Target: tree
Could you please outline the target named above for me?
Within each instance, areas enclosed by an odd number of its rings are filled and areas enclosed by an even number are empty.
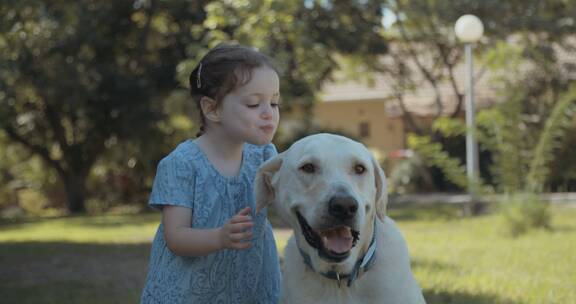
[[[412,114],[406,110],[404,95],[416,88],[424,86],[430,87],[433,92],[436,109],[434,118],[447,115],[455,118],[463,112],[463,89],[456,79],[455,67],[463,61],[463,48],[454,35],[454,24],[458,17],[466,13],[474,14],[481,18],[485,26],[485,35],[483,40],[476,45],[476,54],[483,54],[500,42],[515,37],[514,43],[525,48],[525,58],[542,66],[553,64],[555,53],[552,47],[570,48],[565,38],[575,32],[576,26],[571,20],[576,12],[576,7],[563,0],[545,1],[532,0],[526,1],[447,1],[425,0],[402,0],[398,1],[383,1],[384,7],[396,20],[385,34],[390,44],[390,51],[385,60],[381,60],[372,66],[374,70],[384,74],[394,92],[390,98],[396,102],[404,113],[403,117],[411,131],[421,135],[426,134],[438,137],[429,130],[422,128]],[[485,75],[486,68],[481,60],[475,62],[480,66],[476,74],[476,81]],[[442,92],[439,88],[440,82],[448,82],[452,92]],[[448,107],[450,98],[456,98],[455,107]]]
[[[201,23],[203,19],[202,2],[175,1],[170,3],[155,1],[46,1],[25,0],[21,1],[3,1],[0,5],[0,65],[0,127],[12,141],[22,145],[43,159],[47,166],[57,172],[66,190],[69,212],[74,213],[85,212],[86,181],[94,164],[114,141],[127,141],[156,133],[154,124],[162,118],[159,100],[177,86],[174,76],[175,65],[186,56],[186,48],[197,39],[189,31],[191,24]]]
[[[511,96],[508,101],[489,110],[485,110],[478,114],[478,137],[481,148],[491,152],[491,178],[495,190],[501,193],[511,193],[520,192],[536,194],[544,190],[550,177],[550,167],[553,162],[554,156],[563,150],[569,150],[566,139],[576,128],[574,121],[576,117],[576,85],[573,85],[560,95],[559,99],[554,105],[550,115],[544,119],[544,127],[537,132],[527,131],[526,124],[530,122],[530,118],[523,114],[522,101],[527,97],[523,94],[519,93],[519,89],[513,90],[516,96]],[[445,152],[441,144],[431,142],[430,137],[411,135],[409,139],[409,146],[414,149],[430,164],[442,169],[450,181],[464,189],[467,187],[464,168],[458,159],[452,157]],[[443,118],[436,121],[433,128],[446,137],[463,136],[466,129],[465,125],[459,120],[450,118]],[[482,188],[484,192],[493,192],[491,188],[485,183]]]
[[[46,165],[57,173],[67,194],[68,208],[71,213],[85,212],[86,182],[96,164],[113,167],[122,157],[122,151],[140,151],[140,159],[151,164],[171,142],[193,128],[190,118],[169,108],[189,108],[185,85],[179,84],[175,76],[182,82],[198,59],[216,43],[233,41],[256,46],[279,61],[284,73],[283,88],[286,104],[301,103],[307,110],[311,107],[316,91],[336,67],[334,57],[340,54],[363,56],[385,52],[386,44],[379,33],[381,15],[380,4],[375,1],[329,2],[275,1],[264,0],[256,2],[184,1],[52,1],[24,0],[20,1],[5,1],[0,4],[0,88],[0,128],[13,143],[18,143],[42,159]],[[147,165],[139,168],[150,174],[153,169]]]
[[[389,102],[396,102],[403,111],[403,117],[409,130],[419,135],[429,136],[442,147],[443,153],[463,159],[463,136],[447,137],[436,129],[423,128],[413,114],[408,111],[404,103],[405,95],[415,89],[424,86],[431,88],[436,107],[434,119],[444,116],[459,117],[463,110],[463,89],[455,77],[455,67],[463,61],[462,46],[455,38],[453,27],[458,17],[467,13],[475,14],[483,20],[485,27],[485,36],[476,46],[476,80],[498,74],[505,74],[509,79],[500,83],[501,94],[497,99],[519,98],[517,106],[523,109],[517,114],[524,118],[531,117],[538,121],[525,123],[531,134],[538,134],[561,93],[566,91],[570,77],[574,70],[574,64],[559,59],[563,53],[574,51],[574,43],[571,36],[576,26],[572,21],[576,8],[565,1],[454,1],[402,0],[384,2],[385,9],[397,19],[385,34],[391,46],[389,54],[373,66],[375,70],[384,75],[393,89]],[[487,182],[499,178],[497,173],[488,174],[489,161],[493,150],[485,149],[480,168]],[[522,69],[505,68],[508,61],[521,61]],[[513,87],[527,92],[522,98],[509,93]],[[441,82],[447,82],[451,90],[447,92],[438,89]],[[536,136],[521,144],[536,145]],[[491,79],[496,83],[502,79]],[[508,167],[517,162],[510,162]]]
[[[206,19],[203,26],[211,30],[203,41],[204,49],[189,60],[182,63],[180,79],[184,79],[208,48],[222,42],[234,40],[240,43],[257,47],[265,53],[271,55],[278,64],[282,72],[281,85],[284,106],[288,109],[295,105],[303,108],[306,116],[303,124],[310,126],[312,106],[323,83],[331,78],[333,72],[339,68],[337,58],[341,56],[366,59],[365,64],[370,64],[368,58],[374,58],[385,53],[387,49],[387,43],[382,34],[382,11],[380,1],[304,1],[290,0],[286,1],[259,0],[255,1],[213,1],[206,6]]]

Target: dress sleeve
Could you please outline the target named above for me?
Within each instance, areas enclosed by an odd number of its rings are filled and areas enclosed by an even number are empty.
[[[180,159],[175,155],[169,155],[161,160],[158,166],[149,201],[149,205],[154,208],[161,210],[164,205],[171,205],[187,207],[193,209],[195,185],[195,177],[196,173],[191,164]]]
[[[278,153],[276,148],[274,144],[272,142],[264,147],[263,154],[263,161],[265,161],[277,155]]]

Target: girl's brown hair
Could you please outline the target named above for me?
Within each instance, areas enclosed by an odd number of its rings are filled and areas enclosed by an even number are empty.
[[[211,98],[219,105],[225,95],[231,92],[235,89],[244,85],[251,80],[253,69],[264,66],[271,68],[278,73],[270,58],[254,49],[245,46],[226,44],[221,44],[209,51],[201,60],[191,73],[189,78],[190,90],[192,97],[196,99],[196,104],[200,114],[201,124],[197,137],[203,134],[205,130],[205,117],[202,111],[200,101],[203,96]]]

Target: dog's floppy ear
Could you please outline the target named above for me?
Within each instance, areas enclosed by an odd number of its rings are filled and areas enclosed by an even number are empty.
[[[282,164],[282,153],[276,156],[269,159],[260,167],[255,179],[254,187],[254,191],[256,203],[256,213],[267,206],[272,203],[275,198],[275,190],[272,184],[272,178],[280,168]]]
[[[386,209],[388,200],[388,196],[387,181],[384,173],[382,169],[379,164],[373,156],[372,161],[374,170],[375,180],[376,193],[375,200],[376,213],[380,220],[384,221],[386,214]]]

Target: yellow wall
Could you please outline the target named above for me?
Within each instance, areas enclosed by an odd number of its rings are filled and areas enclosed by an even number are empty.
[[[380,160],[390,151],[405,148],[405,138],[403,120],[399,117],[395,118],[391,118],[386,114],[385,109],[384,102],[372,101],[356,101],[352,102],[319,102],[315,104],[314,115],[314,119],[317,124],[323,127],[341,130],[357,138],[372,150]],[[365,137],[360,137],[360,125],[364,122],[369,123],[369,136]]]

